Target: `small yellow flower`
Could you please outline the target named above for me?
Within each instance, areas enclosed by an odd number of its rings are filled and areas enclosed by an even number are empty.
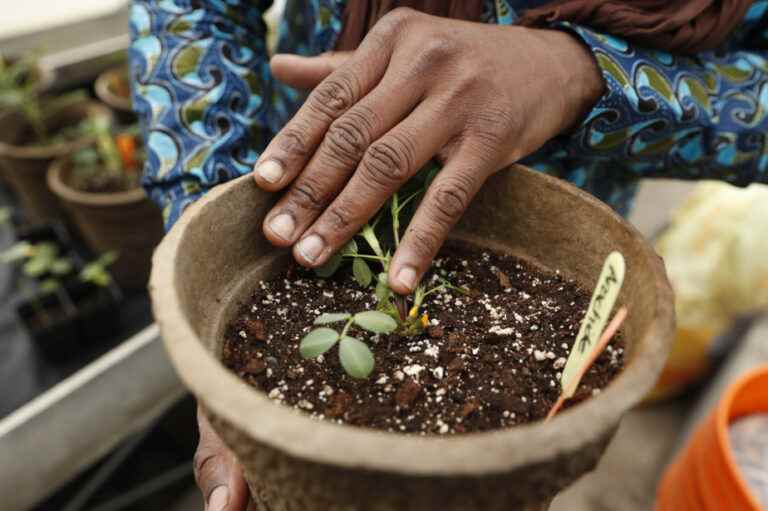
[[[424,329],[425,328],[428,326],[429,322],[429,320],[427,312],[424,312],[421,317],[420,319],[421,325]]]
[[[413,306],[410,310],[409,313],[409,317],[414,318],[416,318],[418,314],[418,310],[417,306]]]

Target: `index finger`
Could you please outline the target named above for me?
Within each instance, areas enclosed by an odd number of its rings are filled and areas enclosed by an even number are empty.
[[[381,79],[388,65],[393,46],[394,24],[390,22],[381,27],[377,25],[365,39],[353,56],[327,77],[316,87],[296,114],[273,139],[260,157],[255,167],[254,175],[257,185],[268,191],[277,191],[289,184],[303,169],[321,142],[331,124],[373,89]]]

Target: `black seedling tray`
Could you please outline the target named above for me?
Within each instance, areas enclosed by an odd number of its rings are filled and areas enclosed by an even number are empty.
[[[110,338],[117,335],[120,329],[120,304],[123,299],[122,292],[113,280],[108,287],[99,287],[92,284],[75,281],[65,287],[67,294],[75,306],[81,338],[84,343],[92,344],[106,338]]]
[[[53,293],[44,294],[22,302],[17,308],[17,314],[38,347],[42,355],[51,360],[64,360],[76,352],[80,335],[76,311],[67,294],[61,289]]]
[[[62,279],[62,286],[53,293],[43,293],[38,285],[50,275],[42,275],[33,280],[28,277],[22,277],[24,284],[21,289],[28,289],[27,297],[17,308],[17,314],[43,355],[50,360],[61,360],[77,354],[80,348],[92,345],[117,335],[120,327],[120,306],[124,296],[113,278],[109,286],[101,287],[80,281],[78,275],[82,269],[87,256],[84,250],[79,250],[63,223],[58,222],[31,227],[25,227],[17,230],[17,240],[33,243],[50,242],[58,245],[60,254],[68,257],[73,263],[73,269],[70,275]]]

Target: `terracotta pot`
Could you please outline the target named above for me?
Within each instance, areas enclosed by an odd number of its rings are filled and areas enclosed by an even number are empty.
[[[494,511],[546,509],[557,493],[595,466],[625,412],[637,404],[652,387],[663,366],[674,330],[673,296],[661,260],[639,234],[607,206],[565,182],[518,166],[500,172],[487,182],[456,229],[454,235],[492,249],[502,250],[559,270],[591,289],[607,255],[616,248],[627,257],[627,278],[620,300],[630,308],[624,331],[627,344],[627,368],[597,396],[556,416],[550,423],[536,423],[498,431],[438,438],[393,434],[313,420],[289,408],[276,405],[262,393],[247,385],[219,362],[224,329],[260,279],[276,275],[290,254],[273,249],[262,235],[261,224],[275,197],[259,190],[249,175],[217,188],[188,209],[155,252],[150,288],[155,315],[172,361],[184,382],[199,399],[217,432],[241,460],[254,499],[269,511],[432,511]]]
[[[764,366],[749,373],[732,385],[721,399],[716,408],[698,428],[683,451],[669,467],[660,484],[657,496],[656,511],[760,511],[762,507],[749,489],[735,461],[731,448],[728,429],[731,422],[745,415],[768,412],[768,366]]]
[[[61,219],[62,211],[59,202],[46,185],[46,174],[49,166],[54,159],[69,155],[92,142],[87,138],[81,138],[77,140],[45,146],[25,145],[25,139],[28,135],[28,128],[19,114],[8,114],[12,116],[6,121],[13,134],[10,143],[0,142],[0,172],[20,199],[28,218],[32,223]],[[83,101],[65,108],[58,114],[50,119],[49,128],[53,131],[75,124],[88,117],[103,116],[112,119],[112,114],[107,108],[93,101]]]
[[[116,79],[128,76],[128,70],[126,66],[121,66],[104,71],[95,81],[94,88],[96,95],[100,100],[114,110],[118,121],[122,124],[131,124],[136,122],[136,117],[133,111],[131,98],[119,95],[113,90],[112,85]]]
[[[54,161],[50,167],[47,178],[48,186],[64,206],[90,249],[95,253],[102,253],[111,250],[119,251],[119,258],[110,269],[119,284],[126,289],[142,289],[146,287],[150,271],[152,252],[163,236],[163,223],[160,209],[146,197],[144,191],[140,188],[118,193],[93,193],[77,190],[69,185],[72,167],[71,158],[63,158]]]

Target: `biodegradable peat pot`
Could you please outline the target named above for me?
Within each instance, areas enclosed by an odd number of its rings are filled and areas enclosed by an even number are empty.
[[[609,252],[620,249],[627,259],[627,276],[620,300],[630,311],[622,331],[626,345],[626,368],[602,393],[558,415],[549,423],[536,423],[497,431],[445,437],[408,436],[322,422],[275,404],[218,362],[225,328],[260,279],[275,275],[287,261],[288,253],[272,248],[261,233],[262,222],[275,197],[259,190],[248,175],[216,189],[187,210],[156,251],[150,287],[155,315],[171,359],[184,382],[199,399],[217,432],[242,461],[254,500],[270,511],[497,511],[546,509],[557,493],[594,467],[622,418],[651,389],[664,364],[674,329],[673,295],[661,261],[641,235],[604,204],[562,181],[518,166],[500,172],[487,182],[454,232],[455,236],[557,269],[591,289]]]
[[[131,98],[120,94],[115,89],[114,84],[121,80],[128,80],[128,71],[127,67],[116,67],[103,72],[95,81],[94,88],[97,97],[104,103],[115,111],[118,121],[122,124],[130,124],[136,121],[136,117],[133,111]]]
[[[29,132],[21,117],[17,115],[8,120],[12,129],[17,129],[11,143],[0,143],[0,171],[5,179],[19,197],[29,220],[33,223],[61,219],[62,211],[56,197],[48,188],[46,181],[46,174],[49,166],[54,159],[68,155],[89,144],[91,140],[86,137],[71,141],[44,146],[26,144]],[[49,129],[54,132],[64,127],[74,125],[88,117],[103,116],[112,119],[112,114],[104,105],[91,101],[83,101],[64,108],[49,120]]]
[[[141,188],[115,193],[96,193],[80,191],[69,185],[72,166],[70,158],[63,158],[52,162],[47,176],[48,186],[58,198],[70,215],[91,250],[99,254],[113,249],[119,252],[118,260],[112,265],[111,270],[119,284],[125,289],[142,289],[146,287],[150,271],[152,253],[164,233],[161,213],[158,207],[148,199]]]

